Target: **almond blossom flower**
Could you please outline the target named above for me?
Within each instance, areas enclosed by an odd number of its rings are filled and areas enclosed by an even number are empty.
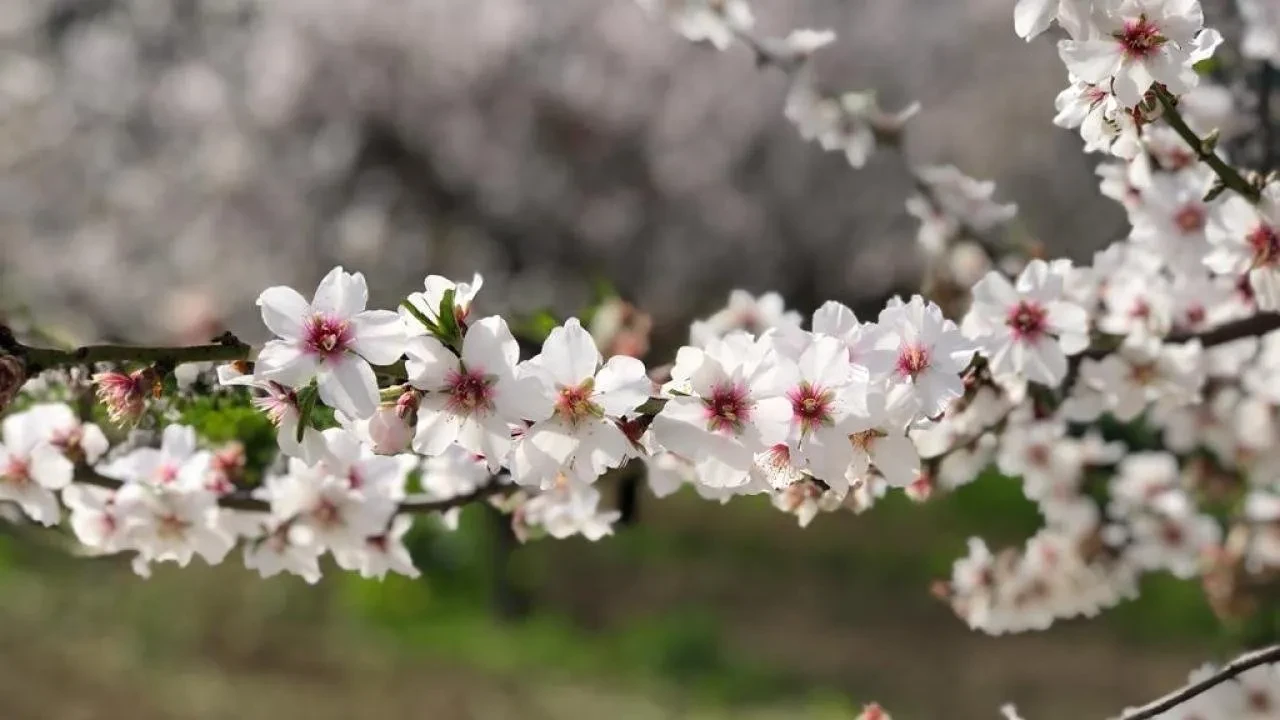
[[[1117,352],[1108,355],[1100,361],[1084,360],[1080,367],[1081,382],[1076,384],[1090,387],[1100,392],[1110,412],[1123,422],[1133,420],[1153,402],[1163,406],[1175,406],[1197,401],[1205,377],[1200,343],[1195,341],[1181,345],[1163,345],[1154,337],[1130,336]]]
[[[406,515],[398,515],[392,521],[389,529],[384,533],[367,537],[362,548],[339,548],[334,550],[334,557],[338,566],[344,569],[358,571],[362,577],[383,579],[389,571],[412,578],[417,578],[422,574],[414,565],[408,550],[404,544],[404,537],[412,527],[413,519]]]
[[[1253,205],[1237,194],[1226,198],[1211,215],[1206,235],[1213,247],[1203,261],[1215,273],[1234,276],[1247,275],[1258,309],[1271,311],[1280,310],[1280,184],[1273,184],[1265,187],[1257,204]]]
[[[140,447],[98,468],[99,472],[105,476],[128,482],[144,483],[159,487],[170,487],[186,489],[205,489],[205,477],[209,470],[212,457],[210,452],[198,449],[196,432],[193,427],[175,424],[164,427],[160,448]]]
[[[921,466],[920,457],[915,445],[907,435],[907,428],[919,409],[918,401],[907,386],[897,386],[887,391],[878,387],[868,394],[865,413],[851,415],[845,427],[853,454],[844,478],[836,482],[833,487],[867,483],[872,465],[890,486],[906,488],[918,478]]]
[[[335,475],[332,468],[323,463],[309,466],[295,458],[291,458],[286,475],[267,477],[264,486],[255,491],[255,496],[270,503],[272,516],[277,523],[288,524],[289,542],[305,545],[314,545],[332,550],[348,550],[362,548],[367,538],[383,532],[397,507],[391,493],[375,486],[367,487],[353,482],[345,475]]]
[[[51,441],[54,432],[61,422],[61,407],[70,416],[71,409],[65,405],[43,404],[5,418],[2,425],[3,442],[0,446],[0,499],[15,503],[32,519],[44,525],[56,525],[60,519],[60,509],[54,492],[71,484],[74,472],[73,464]]]
[[[219,526],[216,497],[202,488],[179,485],[160,485],[145,481],[128,482],[116,493],[115,504],[129,548],[138,550],[140,563],[171,561],[185,567],[197,553],[211,565],[220,563],[234,545],[234,537]]]
[[[712,340],[740,330],[757,335],[774,328],[799,328],[802,319],[797,312],[786,310],[783,298],[777,292],[771,292],[755,297],[743,290],[733,290],[729,296],[727,306],[704,320],[693,321],[690,331],[690,345],[702,347]]]
[[[738,33],[751,29],[754,24],[754,17],[749,4],[744,0],[637,0],[640,7],[650,14],[663,14],[678,33],[693,42],[705,41],[722,51],[728,48]]]
[[[681,348],[669,383],[664,387],[667,403],[654,419],[651,429],[654,438],[661,447],[690,459],[697,466],[698,482],[713,488],[733,488],[748,484],[756,454],[785,441],[792,414],[791,404],[784,395],[791,373],[769,340],[756,341],[742,332],[709,342],[704,351],[693,347]]]
[[[536,379],[516,376],[519,348],[505,321],[493,315],[467,328],[460,358],[432,336],[418,336],[408,342],[406,368],[410,384],[424,392],[418,411],[418,423],[413,445],[417,452],[430,456],[439,454],[455,442],[466,450],[485,457],[492,473],[502,467],[512,444],[511,426],[526,421],[543,420],[553,412],[553,404],[542,392]]]
[[[465,450],[457,445],[450,445],[442,454],[422,459],[421,484],[425,498],[429,500],[445,500],[474,492],[490,481],[492,477],[485,458]],[[450,531],[457,530],[461,511],[461,507],[454,507],[441,514],[440,519],[443,526]]]
[[[267,578],[286,572],[300,577],[309,584],[318,583],[322,575],[319,564],[319,559],[324,550],[323,546],[313,543],[298,542],[287,523],[279,523],[263,536],[246,542],[244,550],[244,562],[246,568],[258,571],[260,577]]]
[[[973,303],[962,324],[963,332],[981,347],[995,377],[1029,381],[1052,387],[1061,383],[1068,371],[1067,356],[1080,353],[1088,347],[1088,316],[1085,309],[1064,299],[1063,274],[1051,271],[1047,262],[1037,259],[1027,264],[1013,285],[999,272],[989,272],[973,289]]]
[[[1047,30],[1050,24],[1055,20],[1074,37],[1081,34],[1090,11],[1093,0],[1018,0],[1014,10],[1015,31],[1019,37],[1029,41]]]
[[[1173,272],[1203,274],[1204,260],[1210,248],[1205,233],[1212,207],[1202,199],[1209,179],[1204,173],[1188,171],[1183,173],[1160,173],[1152,177],[1143,201],[1129,215],[1134,226],[1129,237],[1135,242],[1151,248]]]
[[[1127,107],[1136,106],[1154,83],[1163,83],[1175,96],[1196,87],[1199,78],[1192,67],[1196,62],[1210,57],[1222,38],[1218,31],[1203,29],[1203,14],[1199,0],[1097,0],[1095,12],[1090,15],[1091,26],[1074,39],[1059,41],[1059,52],[1069,71],[1083,81],[1111,88],[1120,102]]]
[[[877,348],[881,333],[876,323],[861,323],[850,308],[836,301],[827,301],[813,313],[811,324],[813,334],[832,336],[842,341],[846,349],[849,361],[858,373],[866,376],[869,381],[877,381],[889,374],[895,366],[896,356],[892,351]]]
[[[618,423],[648,400],[652,384],[641,361],[627,356],[615,356],[604,362],[593,338],[576,318],[570,318],[564,325],[551,330],[544,342],[541,353],[521,366],[524,376],[537,380],[545,397],[553,400],[554,409],[550,417],[536,423],[525,431],[515,449],[512,466],[512,477],[522,485],[549,486],[562,471],[580,482],[591,483],[608,469],[617,467],[632,454],[630,442]]]
[[[937,305],[915,294],[908,303],[896,298],[880,313],[878,324],[882,333],[875,346],[879,350],[890,351],[895,359],[889,382],[893,385],[909,387],[923,414],[929,417],[943,412],[950,401],[963,395],[964,389],[960,375],[969,366],[976,348],[963,337],[954,323],[946,319]]]
[[[429,275],[424,279],[425,291],[410,293],[405,302],[421,315],[434,323],[440,323],[439,310],[445,294],[450,290],[454,291],[453,304],[455,320],[460,326],[465,326],[475,297],[483,286],[483,277],[477,272],[470,283],[458,283],[438,275]],[[398,310],[408,336],[425,335],[429,332],[415,316],[402,305]]]
[[[310,461],[317,459],[323,450],[324,445],[320,432],[310,426],[304,429],[301,441],[297,437],[298,424],[301,418],[297,391],[278,382],[253,375],[242,373],[234,364],[218,365],[216,372],[219,384],[226,386],[244,386],[260,392],[252,397],[252,404],[263,412],[277,429],[277,443],[284,454]]]
[[[290,388],[301,388],[316,378],[321,401],[355,419],[372,415],[378,404],[378,388],[372,365],[388,365],[399,359],[404,352],[405,332],[401,320],[394,311],[366,310],[368,291],[363,274],[346,272],[337,266],[322,279],[310,304],[292,288],[281,286],[270,287],[258,297],[264,323],[279,338],[266,343],[256,359],[256,373],[261,379],[273,381]]]
[[[116,491],[101,487],[79,484],[71,484],[62,489],[62,499],[70,513],[70,524],[77,538],[82,544],[96,553],[109,554],[123,549],[122,542],[124,523],[115,504]]]
[[[613,524],[621,517],[618,511],[603,511],[599,509],[601,494],[596,487],[566,480],[535,496],[523,504],[517,514],[517,534],[526,538],[530,528],[538,528],[557,540],[580,535],[591,541],[596,541],[613,533]]]
[[[845,472],[853,458],[853,449],[849,441],[851,414],[867,415],[868,375],[850,363],[845,343],[834,337],[821,335],[816,337],[796,363],[797,372],[785,395],[791,406],[790,427],[786,443],[797,467],[804,469],[834,488],[833,483],[843,483]]]

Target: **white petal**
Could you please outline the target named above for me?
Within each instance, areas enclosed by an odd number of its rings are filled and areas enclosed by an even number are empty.
[[[418,412],[418,421],[413,443],[414,450],[423,455],[434,456],[442,454],[457,438],[461,422],[460,418],[445,409],[446,399],[436,395],[428,395],[421,401]]]
[[[405,348],[406,359],[406,371],[410,384],[419,389],[428,390],[439,390],[445,386],[447,377],[459,370],[459,358],[433,336],[416,336],[407,340]]]
[[[1015,31],[1018,36],[1028,41],[1045,31],[1049,26],[1056,14],[1059,0],[1018,0],[1014,10],[1014,19]]]
[[[257,299],[264,323],[275,335],[287,339],[295,339],[301,337],[303,333],[302,322],[310,313],[309,305],[303,296],[288,286],[274,286],[263,291]]]
[[[319,361],[316,355],[305,352],[297,346],[287,341],[277,340],[266,343],[255,360],[255,373],[265,379],[274,381],[286,386],[296,388],[306,385],[315,376]]]
[[[647,376],[643,363],[636,358],[625,356],[614,356],[608,360],[596,375],[593,401],[599,404],[607,416],[620,417],[630,414],[649,399],[652,389],[652,383]]]
[[[30,469],[31,477],[41,486],[51,490],[58,490],[70,484],[74,473],[74,465],[58,451],[50,446],[39,446],[33,452],[30,459],[31,464]]]
[[[486,373],[497,374],[508,374],[512,372],[519,358],[519,345],[512,335],[505,320],[498,316],[492,316],[483,319],[468,328],[463,344],[462,361],[467,370],[479,369]]]
[[[584,329],[576,318],[570,318],[563,326],[552,329],[543,345],[542,352],[542,365],[558,385],[575,387],[594,375],[601,362],[601,355],[590,333]]]
[[[318,387],[320,398],[325,404],[353,418],[362,419],[373,415],[378,405],[378,389],[375,375],[368,362],[352,354],[345,354],[340,357],[324,364],[317,376]]]
[[[312,301],[312,310],[332,314],[342,318],[350,318],[363,311],[366,307],[368,291],[366,282],[362,273],[347,273],[339,266],[332,269],[320,282]]]
[[[914,445],[907,437],[899,435],[889,435],[876,439],[871,448],[871,458],[880,472],[890,484],[899,487],[906,487],[915,481],[920,469],[920,460]]]
[[[362,311],[352,318],[355,334],[353,347],[356,352],[374,365],[388,365],[397,361],[404,352],[406,340],[404,327],[397,313],[385,310]]]

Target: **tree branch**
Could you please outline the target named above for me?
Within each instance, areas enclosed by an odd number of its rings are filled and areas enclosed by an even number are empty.
[[[495,497],[508,495],[517,491],[520,487],[512,484],[502,484],[492,481],[471,492],[440,500],[408,500],[398,503],[396,514],[426,514],[458,508]],[[246,490],[237,490],[218,498],[217,503],[222,508],[245,511],[269,513],[272,508],[268,502],[254,497]],[[118,490],[126,484],[122,481],[106,477],[87,467],[81,467],[76,475],[75,482],[114,490]]]
[[[1153,718],[1194,698],[1229,680],[1233,679],[1252,668],[1280,661],[1280,644],[1244,655],[1229,663],[1208,678],[1184,687],[1141,707],[1127,710],[1120,716],[1119,720],[1146,720]]]
[[[1199,158],[1211,168],[1226,187],[1231,189],[1251,202],[1257,202],[1260,196],[1260,190],[1252,185],[1237,171],[1216,154],[1211,143],[1201,138],[1189,127],[1176,108],[1176,99],[1162,86],[1157,84],[1154,88],[1155,95],[1163,109],[1163,117]]]
[[[23,359],[28,374],[33,375],[47,369],[100,362],[130,362],[155,363],[172,367],[180,364],[198,362],[247,360],[251,353],[251,347],[228,332],[214,338],[210,344],[190,346],[136,346],[111,344],[82,346],[74,349],[66,349],[29,346],[17,341],[9,328],[0,325],[0,351]]]

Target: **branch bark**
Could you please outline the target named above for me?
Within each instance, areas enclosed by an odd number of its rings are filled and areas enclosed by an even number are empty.
[[[1127,710],[1120,716],[1118,720],[1148,720],[1182,704],[1234,678],[1255,667],[1280,661],[1280,644],[1244,655],[1229,663],[1208,678],[1191,684],[1143,706]]]
[[[82,346],[74,349],[29,346],[17,341],[9,328],[0,325],[0,351],[22,358],[29,376],[53,368],[104,362],[131,362],[154,363],[173,367],[180,364],[199,362],[248,360],[252,351],[251,347],[230,333],[225,333],[213,339],[209,344],[189,346],[138,346],[111,344]]]
[[[471,492],[440,500],[407,500],[399,503],[396,513],[411,514],[426,514],[445,511],[483,501],[493,497],[505,496],[518,491],[519,487],[513,484],[502,484],[492,481]],[[218,498],[217,504],[222,508],[254,512],[270,512],[271,508],[268,502],[254,497],[247,491],[239,490]],[[76,473],[75,482],[115,490],[120,489],[126,483],[122,481],[106,477],[87,467],[83,467]]]
[[[1157,98],[1163,109],[1163,117],[1198,157],[1212,169],[1225,186],[1250,201],[1256,203],[1260,196],[1260,190],[1247,181],[1241,174],[1217,155],[1211,143],[1201,138],[1189,127],[1176,108],[1176,100],[1162,85],[1156,85],[1154,91]]]

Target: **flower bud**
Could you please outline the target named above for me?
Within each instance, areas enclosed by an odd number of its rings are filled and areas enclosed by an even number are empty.
[[[13,400],[26,381],[26,374],[24,364],[17,356],[7,355],[0,355],[0,412],[4,411]]]
[[[413,435],[413,430],[400,413],[400,403],[394,406],[388,405],[380,406],[368,420],[368,435],[374,452],[381,455],[393,455],[407,450]]]
[[[128,374],[113,371],[94,374],[91,379],[96,386],[97,397],[107,408],[108,414],[112,421],[119,425],[131,423],[137,420],[145,410],[147,397],[155,385],[153,372],[148,367]]]

